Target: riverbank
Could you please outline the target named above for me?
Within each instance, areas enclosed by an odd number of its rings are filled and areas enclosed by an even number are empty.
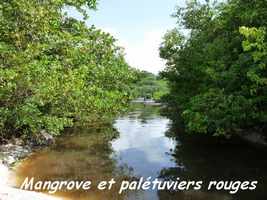
[[[221,200],[231,200],[236,199],[249,200],[253,199],[266,200],[267,171],[267,162],[265,158],[266,152],[261,149],[253,148],[238,138],[232,138],[228,140],[222,138],[199,135],[191,135],[183,133],[181,124],[174,122],[162,114],[161,107],[141,104],[132,104],[128,111],[113,121],[112,125],[104,125],[77,127],[66,130],[64,134],[57,138],[54,144],[49,147],[36,151],[21,162],[21,159],[10,172],[15,174],[8,177],[16,178],[15,189],[20,187],[26,177],[34,177],[39,181],[76,180],[80,181],[89,180],[96,184],[104,180],[115,178],[117,182],[131,178],[130,180],[137,180],[141,177],[159,178],[163,180],[171,180],[177,178],[181,180],[203,181],[203,190],[199,191],[147,191],[126,191],[124,195],[118,195],[118,187],[114,187],[113,190],[100,191],[96,189],[89,191],[82,190],[70,192],[62,190],[58,194],[63,198],[81,200],[115,199],[119,200],[140,199],[150,199],[157,200],[161,199],[200,200],[212,199]],[[227,191],[205,191],[205,185],[211,181],[258,181],[257,190],[253,191],[241,191],[233,196]],[[25,191],[13,190],[1,190],[0,199],[15,200]],[[36,200],[40,197],[28,197],[26,193],[22,200]],[[56,199],[45,195],[44,200]],[[10,194],[9,198],[4,197],[6,191]],[[13,145],[20,144],[17,140]],[[30,193],[31,196],[37,193]]]
[[[4,145],[0,145],[0,200],[27,200],[31,199],[38,200],[60,200],[61,198],[52,197],[52,196],[40,193],[30,191],[26,191],[12,187],[12,182],[15,177],[13,174],[13,167],[22,159],[28,156],[32,153],[32,147],[28,145],[25,145],[21,140],[17,139],[16,140],[8,142],[8,143]]]

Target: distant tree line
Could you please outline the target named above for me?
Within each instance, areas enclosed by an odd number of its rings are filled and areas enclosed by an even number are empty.
[[[137,76],[134,86],[134,93],[136,97],[141,97],[147,99],[152,99],[158,101],[159,101],[167,94],[169,90],[168,89],[167,81],[152,73],[146,71],[142,71],[136,70],[136,78]]]

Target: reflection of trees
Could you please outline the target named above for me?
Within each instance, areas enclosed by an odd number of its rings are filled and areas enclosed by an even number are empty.
[[[105,180],[109,180],[115,176],[116,181],[119,181],[128,175],[123,173],[127,170],[116,167],[116,161],[109,156],[113,153],[110,143],[110,140],[118,136],[118,132],[111,127],[103,127],[101,128],[86,128],[80,129],[78,128],[70,130],[68,134],[65,136],[58,138],[57,144],[53,147],[36,153],[25,161],[17,168],[16,173],[18,177],[17,184],[19,186],[25,177],[35,177],[35,181],[39,180],[44,181],[49,180],[53,181],[60,180],[77,180],[82,181],[89,180],[93,181],[93,188],[88,191],[67,191],[58,193],[58,195],[67,197],[73,199],[82,200],[93,199],[124,199],[124,195],[117,195],[118,188],[116,187],[111,191],[98,191],[95,186],[100,181]]]
[[[158,118],[159,116],[160,111],[161,107],[157,106],[146,105],[143,103],[132,103],[129,109],[130,114],[130,116],[128,112],[127,115],[130,119],[136,119],[140,120],[143,123],[147,123],[147,120],[152,119],[156,117]]]
[[[160,177],[166,180],[175,180],[178,176],[183,180],[196,180],[194,181],[203,180],[205,184],[212,180],[237,181],[237,180],[244,181],[259,181],[256,191],[241,191],[234,197],[243,200],[249,200],[253,199],[262,200],[266,199],[267,173],[266,169],[267,167],[267,161],[265,158],[266,152],[256,150],[249,147],[234,139],[230,141],[212,137],[195,135],[187,135],[181,131],[177,131],[175,124],[167,131],[166,135],[170,137],[177,137],[178,144],[173,153],[173,157],[178,166],[184,166],[184,168],[182,167],[163,169],[160,174]],[[195,200],[202,199],[227,199],[232,198],[227,192],[221,193],[207,192],[203,189],[202,192],[184,193],[159,192],[160,199],[165,200],[175,196],[176,199],[191,199]]]

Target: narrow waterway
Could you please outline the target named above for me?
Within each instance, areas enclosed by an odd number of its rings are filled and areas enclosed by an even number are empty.
[[[134,104],[129,112],[115,120],[112,128],[108,126],[79,128],[69,130],[64,136],[59,137],[55,145],[36,152],[21,163],[15,168],[16,184],[17,188],[26,177],[34,177],[35,181],[58,180],[90,180],[95,184],[102,180],[116,179],[116,181],[137,179],[141,177],[150,177],[165,180],[174,180],[178,177],[185,180],[202,180],[206,182],[213,180],[223,180],[260,181],[256,191],[242,192],[232,195],[224,191],[195,191],[189,190],[185,192],[155,191],[156,190],[126,192],[119,196],[116,185],[111,191],[100,191],[93,187],[90,191],[61,191],[54,194],[72,200],[116,200],[120,199],[127,200],[167,200],[171,199],[192,200],[234,200],[238,199],[247,200],[266,200],[266,193],[267,166],[266,153],[252,149],[241,143],[233,144],[218,144],[213,141],[197,142],[206,139],[190,137],[179,136],[179,126],[160,114],[160,107],[156,106],[140,104]]]

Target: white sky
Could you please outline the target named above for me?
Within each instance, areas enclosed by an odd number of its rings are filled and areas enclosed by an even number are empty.
[[[99,0],[98,11],[89,11],[90,19],[85,22],[89,25],[94,25],[98,28],[110,33],[118,40],[118,44],[125,49],[125,53],[126,61],[133,67],[151,72],[156,74],[164,68],[164,61],[159,56],[159,47],[162,41],[162,38],[169,28],[170,29],[175,28],[175,19],[170,16],[174,11],[177,5],[182,6],[185,0]],[[74,17],[81,19],[81,16],[76,12],[74,10],[68,9],[69,14]]]

